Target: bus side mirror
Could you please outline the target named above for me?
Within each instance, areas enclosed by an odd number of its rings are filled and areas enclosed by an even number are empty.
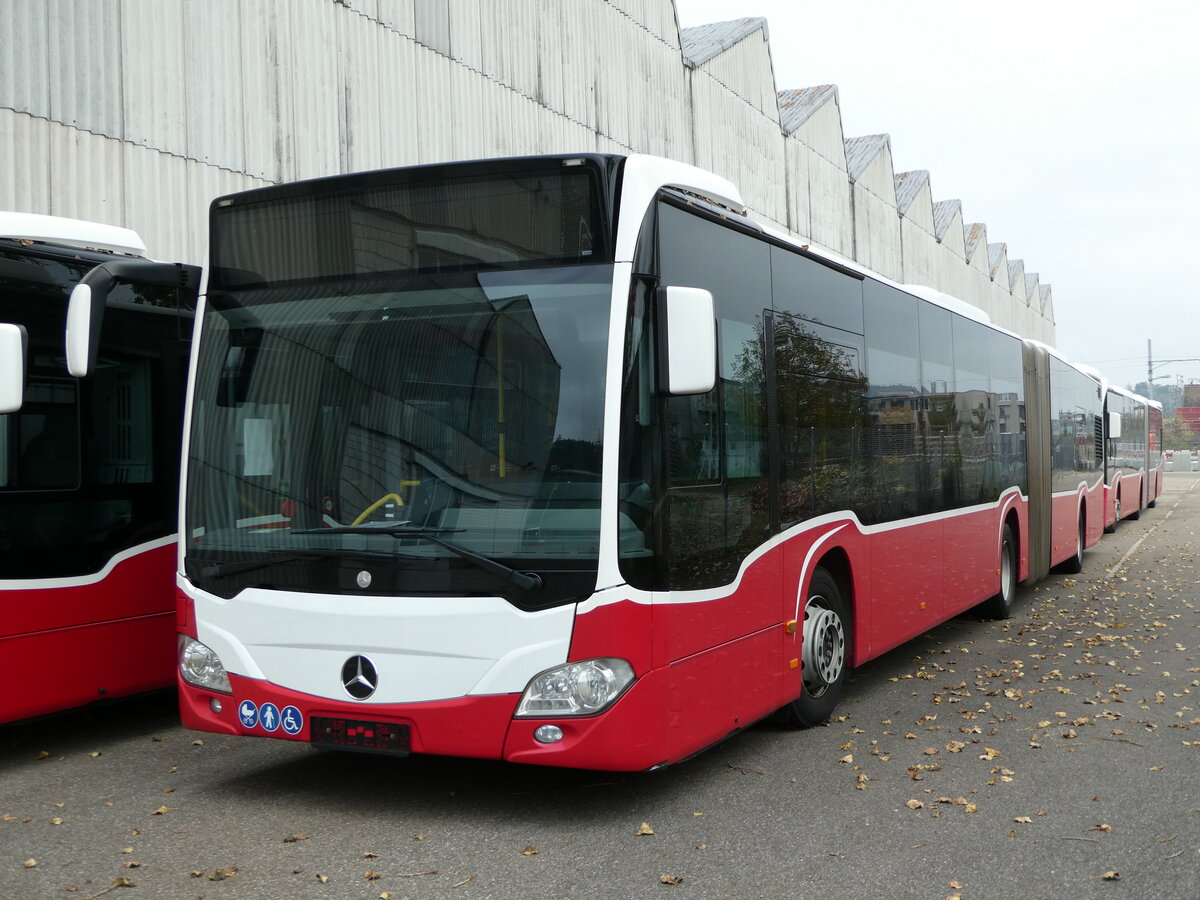
[[[1116,412],[1108,412],[1108,437],[1111,439],[1119,439],[1121,436],[1121,415]]]
[[[664,369],[661,381],[668,394],[675,396],[709,393],[715,385],[717,360],[716,353],[716,328],[713,296],[709,291],[697,288],[669,286],[660,289],[660,304],[662,346],[665,351]]]
[[[20,410],[22,406],[27,366],[28,344],[27,332],[23,326],[5,323],[0,323],[0,414],[14,413]]]
[[[146,285],[181,288],[195,295],[199,285],[200,271],[198,267],[139,259],[111,260],[99,265],[88,272],[72,290],[67,311],[65,345],[68,373],[75,377],[88,377],[95,368],[103,317],[109,294],[118,280]]]

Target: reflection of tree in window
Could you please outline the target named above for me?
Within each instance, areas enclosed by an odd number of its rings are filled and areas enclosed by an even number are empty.
[[[821,340],[799,319],[777,314],[774,325],[774,361],[777,374],[776,399],[779,421],[780,454],[782,467],[780,487],[781,522],[786,525],[833,510],[853,506],[860,475],[856,439],[864,423],[863,399],[868,381],[860,374],[856,351]],[[738,361],[745,371],[740,377],[748,381],[758,376],[752,370],[762,362],[748,352]]]

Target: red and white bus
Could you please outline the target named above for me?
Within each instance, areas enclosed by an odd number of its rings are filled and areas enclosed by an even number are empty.
[[[1162,449],[1163,415],[1161,404],[1113,385],[1105,385],[1105,421],[1106,425],[1104,462],[1105,478],[1105,531],[1112,532],[1121,519],[1137,520],[1143,509],[1153,508],[1161,492],[1165,462]]]
[[[647,769],[681,760],[776,711],[798,725],[822,722],[836,705],[847,671],[968,608],[1006,617],[1020,579],[1036,579],[1055,563],[1077,568],[1102,529],[1102,474],[1095,436],[1103,405],[1099,383],[1041,346],[992,327],[963,304],[888,283],[754,224],[730,182],[696,168],[651,157],[586,155],[500,160],[389,170],[279,186],[219,198],[211,208],[211,261],[191,376],[178,597],[181,710],[187,728],[382,752],[443,754],[611,770]]]
[[[142,264],[143,244],[133,231],[89,222],[30,214],[0,213],[0,502],[0,722],[7,722],[171,685],[175,677],[174,628],[178,464],[196,269],[178,288],[126,283],[111,288],[91,380],[75,381],[64,366],[64,333],[69,291],[91,270]]]

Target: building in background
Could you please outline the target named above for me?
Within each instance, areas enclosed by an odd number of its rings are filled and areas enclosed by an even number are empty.
[[[899,283],[924,283],[982,308],[994,322],[1027,337],[1055,343],[1051,287],[978,223],[967,222],[960,199],[934,199],[935,172],[894,172],[889,135],[845,136],[837,88],[775,85],[766,19],[756,17],[680,30],[674,0],[212,0],[46,0],[36,3],[0,0],[7,37],[0,44],[0,156],[0,209],[85,218],[133,228],[145,237],[156,257],[205,262],[208,202],[219,194],[280,182],[374,168],[485,157],[568,152],[652,153],[700,165],[736,182],[755,217],[849,258]],[[775,34],[777,48],[802,36]]]

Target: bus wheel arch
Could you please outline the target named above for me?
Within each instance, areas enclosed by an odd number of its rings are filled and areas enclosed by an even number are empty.
[[[853,598],[849,564],[843,552],[833,549],[814,566],[805,591],[805,600],[800,627],[802,678],[800,695],[780,710],[784,722],[794,727],[810,727],[820,724],[829,718],[839,701],[853,658],[854,635]]]

